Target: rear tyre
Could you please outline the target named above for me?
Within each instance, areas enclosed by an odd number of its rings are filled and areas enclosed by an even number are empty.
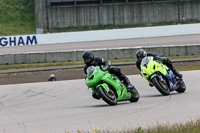
[[[97,91],[99,95],[104,101],[110,105],[116,105],[117,103],[117,99],[115,94],[113,90],[112,92],[111,88],[108,93],[102,86],[99,86],[97,89]]]
[[[130,91],[131,94],[131,98],[128,100],[131,102],[137,102],[138,101],[140,97],[138,92],[135,87]]]
[[[156,75],[152,80],[152,82],[159,92],[163,95],[169,95],[170,93],[170,92],[169,88],[165,79],[163,77],[163,81],[161,81]]]
[[[178,89],[176,90],[178,93],[182,93],[185,92],[186,88],[186,86],[183,80],[179,80],[181,81],[178,81],[180,85]]]

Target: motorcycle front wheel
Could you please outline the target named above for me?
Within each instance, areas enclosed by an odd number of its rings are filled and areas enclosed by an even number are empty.
[[[97,89],[97,91],[99,95],[104,101],[110,105],[116,105],[117,103],[117,98],[114,92],[113,90],[112,92],[111,88],[108,93],[102,86],[99,86]]]
[[[169,95],[170,93],[169,86],[168,88],[167,82],[163,77],[163,81],[161,81],[156,75],[152,80],[152,82],[159,92],[163,95]]]

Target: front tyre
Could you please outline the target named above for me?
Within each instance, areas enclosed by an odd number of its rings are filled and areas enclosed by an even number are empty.
[[[167,82],[163,77],[163,81],[161,81],[156,75],[152,80],[152,82],[159,92],[163,95],[169,95],[170,93],[169,86],[168,88]]]
[[[117,99],[115,94],[113,90],[112,92],[111,88],[108,93],[102,86],[99,86],[97,89],[97,91],[99,95],[104,101],[110,105],[116,105],[117,103]]]
[[[135,87],[130,91],[131,94],[131,98],[128,100],[131,102],[137,102],[138,101],[140,97],[138,92]]]

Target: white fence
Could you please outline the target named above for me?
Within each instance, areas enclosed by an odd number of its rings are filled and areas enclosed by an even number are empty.
[[[48,44],[67,43],[76,42],[97,41],[110,40],[123,39],[138,38],[155,37],[168,36],[181,35],[196,34],[200,34],[200,24],[186,24],[184,25],[178,25],[164,26],[148,27],[134,28],[120,29],[104,30],[90,31],[74,32],[46,34],[28,35],[14,36],[10,36],[0,37],[0,47],[7,47],[20,46],[33,45]]]

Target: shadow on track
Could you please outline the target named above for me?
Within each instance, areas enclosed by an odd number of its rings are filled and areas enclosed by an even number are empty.
[[[180,94],[178,93],[170,93],[169,95],[165,96],[161,94],[151,95],[141,95],[141,97],[164,97]]]
[[[128,101],[123,101],[125,102],[118,102],[118,104],[114,106],[108,105],[106,102],[105,104],[93,105],[79,106],[74,107],[77,108],[95,108],[93,107],[98,108],[101,107],[99,108],[106,107],[114,107],[126,104],[135,104]]]

